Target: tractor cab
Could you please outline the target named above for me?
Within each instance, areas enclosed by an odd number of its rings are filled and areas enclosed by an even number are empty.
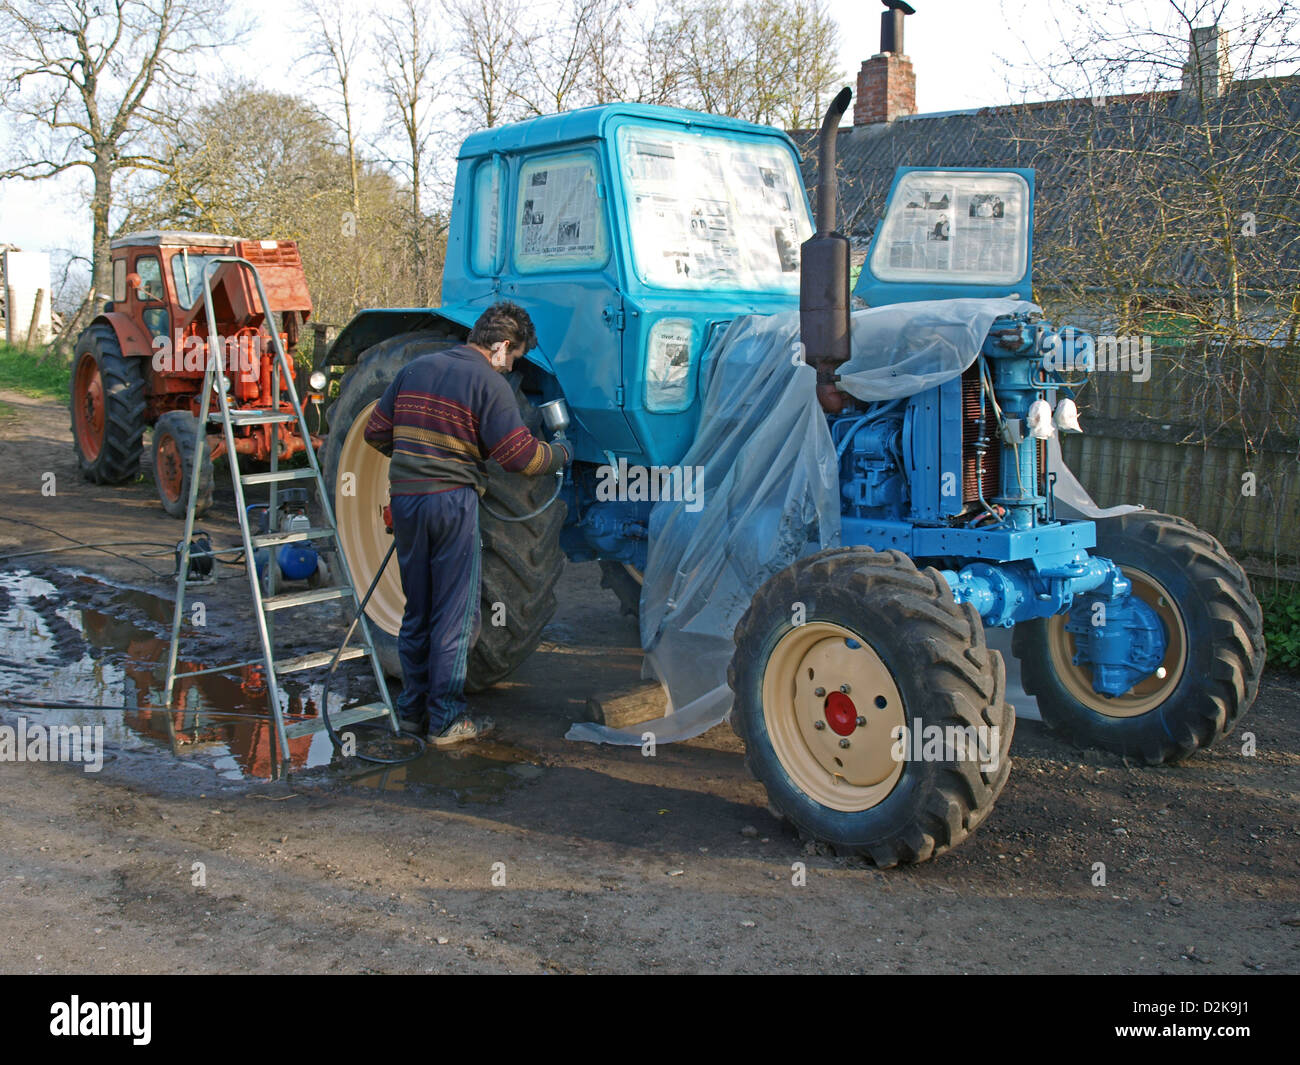
[[[813,232],[795,144],[779,130],[727,118],[647,105],[617,103],[485,130],[467,137],[460,152],[443,283],[443,305],[437,310],[380,310],[363,312],[338,336],[330,362],[347,365],[359,351],[395,333],[431,327],[437,320],[465,331],[491,302],[505,297],[525,304],[536,326],[540,345],[528,356],[539,372],[531,380],[544,400],[563,396],[572,412],[579,458],[598,463],[608,454],[635,463],[668,464],[679,460],[693,438],[703,400],[700,367],[711,342],[737,315],[796,310],[799,298],[799,247]]]

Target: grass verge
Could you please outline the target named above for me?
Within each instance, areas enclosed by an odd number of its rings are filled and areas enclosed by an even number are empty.
[[[36,397],[59,399],[66,404],[68,400],[70,367],[53,357],[40,361],[46,354],[46,348],[34,348],[28,351],[0,340],[0,387]]]

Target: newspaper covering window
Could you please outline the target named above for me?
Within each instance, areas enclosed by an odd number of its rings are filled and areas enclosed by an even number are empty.
[[[798,291],[799,246],[812,232],[802,185],[792,153],[782,144],[676,132],[657,127],[626,125],[619,129],[617,141],[631,224],[631,242],[637,275],[647,284],[672,288],[728,287],[749,290]]]
[[[607,239],[599,192],[595,157],[586,153],[530,161],[521,168],[519,196],[519,226],[515,261],[522,271],[602,265],[607,257]]]
[[[1029,197],[1027,184],[1020,175],[1003,173],[923,171],[904,174],[893,196],[872,256],[871,271],[881,281],[933,281],[966,284],[1012,284],[1024,276],[1027,258]]]

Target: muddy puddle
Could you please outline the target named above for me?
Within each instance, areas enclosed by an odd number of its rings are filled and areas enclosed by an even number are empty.
[[[264,679],[258,665],[192,678],[184,674],[242,656],[215,651],[210,662],[185,654],[203,645],[196,630],[183,630],[177,682],[170,710],[164,704],[163,693],[173,602],[141,590],[114,586],[82,574],[60,575],[61,586],[28,571],[0,572],[0,706],[47,725],[104,726],[104,745],[110,750],[158,750],[210,768],[227,780],[270,779],[276,767],[275,733],[267,713]],[[491,802],[542,772],[522,750],[502,744],[481,743],[472,751],[428,752],[415,763],[373,770],[359,762],[348,762],[348,778],[357,785],[392,790],[414,786],[452,792],[461,802]],[[321,732],[288,741],[291,772],[340,764],[327,735]],[[317,716],[322,684],[289,676],[281,682],[290,721]],[[363,690],[349,696],[347,681],[337,676],[329,694],[331,713],[367,694]],[[59,705],[50,709],[16,707],[6,699]]]

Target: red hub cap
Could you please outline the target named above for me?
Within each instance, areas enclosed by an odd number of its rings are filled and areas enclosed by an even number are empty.
[[[827,725],[838,735],[847,736],[857,728],[857,722],[858,714],[854,703],[850,697],[843,692],[835,691],[829,694],[826,699],[825,710]]]

